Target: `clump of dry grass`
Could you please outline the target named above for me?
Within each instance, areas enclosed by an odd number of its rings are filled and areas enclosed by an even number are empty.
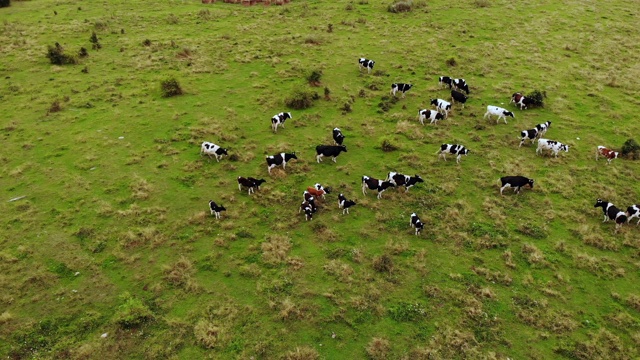
[[[354,272],[353,268],[349,265],[339,260],[332,260],[323,266],[323,268],[327,274],[333,276],[337,279],[342,282],[348,283],[353,281],[352,276]]]
[[[408,250],[409,250],[409,242],[405,240],[406,241],[396,241],[389,239],[385,245],[385,249],[389,253],[393,255],[398,255],[403,253]]]
[[[206,348],[211,349],[215,348],[219,346],[225,342],[227,336],[226,331],[221,325],[217,324],[205,319],[200,319],[194,327],[194,335],[200,345]]]
[[[496,282],[505,285],[511,285],[513,279],[507,274],[503,273],[499,271],[492,271],[488,269],[481,267],[475,267],[475,266],[470,269],[478,275],[485,277],[485,279],[492,282]]]
[[[294,303],[291,299],[287,297],[279,304],[279,310],[278,315],[279,319],[284,321],[298,319],[302,318],[303,313],[298,305]]]
[[[174,286],[179,287],[189,291],[196,291],[199,287],[193,275],[195,274],[195,269],[191,261],[182,255],[178,261],[171,265],[164,267],[164,280]]]
[[[292,245],[290,238],[286,236],[282,235],[270,235],[267,239],[267,241],[261,244],[261,248],[263,253],[262,258],[265,263],[273,265],[283,263],[287,258],[288,253],[291,249]]]
[[[389,353],[391,349],[390,343],[387,339],[375,337],[367,344],[366,348],[366,352],[369,358],[373,360],[384,360],[388,359]]]
[[[373,261],[373,268],[378,272],[385,273],[389,273],[393,272],[394,266],[393,260],[391,256],[387,254],[383,254],[383,255],[376,257]]]
[[[319,353],[314,349],[308,346],[304,346],[302,347],[296,347],[296,349],[288,352],[283,356],[283,360],[318,360],[320,357]]]
[[[522,248],[522,252],[525,256],[527,262],[532,265],[546,265],[547,263],[545,259],[544,255],[541,250],[538,249],[535,245],[531,244],[523,244]]]

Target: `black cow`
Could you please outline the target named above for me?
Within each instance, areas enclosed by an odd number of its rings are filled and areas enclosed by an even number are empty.
[[[523,176],[507,176],[499,179],[501,185],[500,194],[503,195],[503,190],[508,187],[513,187],[515,192],[519,194],[520,190],[523,186],[529,185],[532,190],[534,186],[534,180],[527,178]]]
[[[462,103],[462,108],[464,108],[464,106],[468,98],[468,97],[461,93],[455,90],[451,90],[452,103],[455,103],[455,101]]]
[[[623,224],[627,222],[627,217],[626,213],[617,208],[614,204],[600,199],[597,199],[596,203],[593,207],[601,207],[604,214],[604,218],[603,222],[610,220],[614,220],[616,224],[616,229],[620,228]]]
[[[209,206],[211,213],[211,215],[216,215],[214,216],[218,219],[221,218],[221,214],[219,214],[223,211],[227,211],[225,207],[220,205],[220,206],[215,203],[214,201],[210,200],[209,202]]]
[[[219,146],[213,143],[209,142],[203,142],[201,146],[201,154],[203,153],[209,156],[214,155],[217,161],[218,163],[220,158],[224,155],[228,155],[227,149],[222,148]]]
[[[268,169],[269,175],[271,170],[271,169],[276,167],[282,165],[283,169],[285,169],[286,165],[286,163],[292,159],[297,159],[295,152],[291,153],[282,153],[275,155],[266,157],[266,161],[268,165]]]
[[[316,150],[317,155],[316,157],[318,163],[322,161],[322,156],[328,156],[332,157],[333,162],[336,162],[336,158],[342,151],[347,152],[347,149],[345,145],[340,145],[336,146],[330,145],[317,145]]]
[[[410,216],[410,226],[415,228],[415,235],[417,236],[424,227],[424,225],[416,213],[412,213]]]
[[[469,88],[465,80],[463,79],[452,79],[452,80],[451,84],[454,89],[465,91],[468,96],[470,92],[469,89]]]
[[[291,119],[292,117],[291,113],[289,112],[282,112],[278,114],[273,116],[271,120],[272,124],[272,128],[275,134],[277,131],[278,126],[282,126],[282,128],[284,128],[284,124],[287,119]]]
[[[242,191],[242,187],[244,187],[248,188],[248,194],[255,193],[256,188],[257,189],[259,190],[260,185],[266,182],[266,180],[262,179],[258,179],[251,177],[246,178],[242,177],[238,177],[237,179],[239,190]]]
[[[467,155],[471,151],[461,145],[455,144],[442,144],[440,148],[435,154],[440,154],[438,158],[442,157],[446,162],[446,153],[450,153],[456,155],[457,155],[456,160],[458,164],[462,155]]]
[[[448,85],[451,90],[452,84],[452,80],[450,77],[446,76],[440,76],[439,79],[439,83],[442,88],[442,86],[446,86]]]
[[[408,192],[409,188],[415,185],[424,181],[418,174],[412,177],[402,174],[394,172],[389,172],[385,181],[389,181],[395,186],[405,186],[405,192]]]
[[[409,91],[412,87],[413,86],[412,84],[400,83],[395,83],[391,85],[391,92],[390,92],[394,97],[398,91],[402,93],[402,97],[404,98],[405,96],[405,92]]]
[[[342,133],[340,129],[336,127],[336,128],[333,129],[333,133],[332,133],[334,141],[336,145],[342,145],[343,141],[345,137]]]
[[[525,140],[530,139],[532,144],[539,135],[539,132],[537,128],[533,129],[525,130],[521,131],[521,141],[519,145],[519,147],[521,147],[525,141]]]
[[[637,225],[640,225],[640,206],[638,205],[631,205],[633,206],[629,206],[626,212],[626,215],[628,219],[627,222],[630,222],[633,217],[638,217],[639,219],[637,223]]]
[[[362,70],[363,68],[367,68],[369,74],[372,69],[373,69],[375,62],[375,61],[364,58],[360,58],[359,61],[359,69]]]
[[[384,181],[366,176],[362,176],[362,191],[365,196],[367,188],[371,190],[377,190],[378,192],[377,198],[380,199],[382,194],[387,188],[395,186],[394,184],[388,181]]]

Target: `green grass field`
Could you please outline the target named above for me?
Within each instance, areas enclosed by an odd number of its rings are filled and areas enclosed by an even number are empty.
[[[592,207],[598,197],[624,208],[640,201],[639,161],[617,159],[609,166],[593,157],[597,144],[619,149],[628,138],[640,139],[640,32],[635,1],[417,1],[409,13],[389,13],[388,3],[374,0],[299,1],[283,6],[204,4],[194,0],[142,1],[16,0],[0,11],[0,129],[3,150],[0,154],[0,356],[7,358],[120,359],[124,358],[233,359],[633,359],[640,356],[640,229],[634,222],[615,233],[613,222],[602,223],[602,210]],[[416,119],[418,109],[429,108],[429,98],[451,98],[436,82],[441,74],[468,80],[472,92],[464,110],[456,104],[448,120],[423,127]],[[545,137],[567,143],[571,149],[557,158],[537,156],[529,143],[518,150],[519,132],[546,121],[553,122]],[[361,176],[384,178],[390,170],[426,179],[409,191],[389,189],[380,200],[360,192]],[[334,188],[310,223],[298,211],[303,191],[316,182]],[[336,126],[343,130],[348,152],[319,164],[315,162],[315,145],[332,143],[331,130]],[[523,175],[536,179],[535,189],[499,196],[498,178],[507,175]],[[512,92],[546,91],[545,107],[521,111],[509,103]],[[85,46],[89,55],[74,65],[52,66],[45,54],[57,42],[72,56]],[[441,143],[461,143],[473,152],[459,163],[439,160],[435,154]],[[284,103],[296,90],[317,92],[320,98],[306,110],[289,110]],[[268,175],[264,156],[294,150],[300,158]],[[203,140],[227,147],[231,156],[217,162],[198,154]],[[507,124],[482,119],[487,105],[503,106],[516,114]],[[237,176],[264,178],[268,181],[254,196],[237,190]],[[161,97],[160,81],[174,77],[186,94],[169,98]],[[391,82],[411,82],[414,88],[396,103],[388,101]],[[275,135],[271,130],[270,117],[285,110],[294,114]],[[359,203],[345,217],[336,205],[338,192]],[[357,61],[361,56],[376,60],[373,74],[359,73]],[[412,211],[427,224],[418,238],[408,224]],[[228,208],[217,221],[207,210],[210,198]],[[322,70],[321,85],[312,87],[305,78],[312,70]],[[102,48],[92,50],[91,33],[95,31]],[[383,141],[398,148],[383,152]]]

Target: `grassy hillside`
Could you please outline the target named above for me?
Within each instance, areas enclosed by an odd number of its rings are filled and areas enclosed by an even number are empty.
[[[619,149],[628,138],[639,140],[640,48],[637,5],[628,1],[589,2],[581,1],[417,1],[409,13],[388,13],[388,1],[296,1],[284,6],[205,5],[193,0],[153,2],[129,1],[19,0],[0,10],[0,116],[3,150],[0,154],[0,355],[11,358],[430,359],[528,358],[631,359],[640,356],[640,228],[629,224],[616,233],[592,204],[601,197],[623,208],[640,201],[639,161],[616,159],[610,166],[593,158],[597,144]],[[418,124],[416,114],[434,98],[450,98],[436,81],[442,75],[465,78],[472,88],[469,101],[436,126]],[[421,175],[426,181],[408,191],[389,189],[380,200],[360,192],[361,175],[384,178],[389,171]],[[546,137],[571,145],[559,158],[535,156],[535,146],[518,147],[520,131],[551,120]],[[310,223],[298,211],[304,189],[318,182],[334,188]],[[349,152],[317,165],[314,147],[331,143],[332,128],[341,127]],[[546,107],[521,111],[509,103],[512,92],[546,91]],[[499,196],[498,178],[518,174],[536,179],[536,187],[517,196],[509,190]],[[45,54],[56,42],[72,56],[84,46],[89,54],[74,65],[51,65]],[[459,163],[436,159],[440,143],[461,143],[473,151]],[[268,175],[264,156],[294,150],[300,159]],[[319,99],[307,110],[289,110],[284,101],[298,91],[317,92]],[[230,157],[217,162],[198,154],[203,140],[229,148]],[[507,124],[482,119],[487,105],[504,106],[516,114]],[[237,190],[237,176],[266,178],[262,190],[251,196]],[[161,96],[160,81],[175,77],[186,94],[168,98]],[[387,93],[393,81],[415,84],[404,99],[393,102]],[[294,115],[276,135],[271,131],[270,116],[287,110]],[[349,216],[337,209],[337,192],[357,201]],[[408,221],[413,211],[427,224],[422,235],[415,237]],[[363,56],[377,61],[373,74],[358,73],[357,59]],[[210,198],[228,208],[219,221],[208,213]],[[322,70],[321,85],[313,87],[305,78],[312,70]],[[90,38],[94,31],[102,48],[93,50]],[[383,152],[383,141],[398,148]]]

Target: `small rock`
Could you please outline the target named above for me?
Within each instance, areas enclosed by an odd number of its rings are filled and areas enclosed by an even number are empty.
[[[74,275],[74,276],[78,276],[80,273],[81,272],[76,272]]]
[[[335,331],[334,333],[333,331],[331,337],[335,339],[336,337]]]
[[[72,290],[73,293],[77,293],[78,291],[74,289],[75,290]]]
[[[580,138],[578,137],[575,139],[580,140]]]
[[[103,333],[101,336],[101,338],[106,338],[108,335],[108,333]]]
[[[96,168],[97,167],[93,167],[88,170],[92,171],[96,169]]]
[[[120,136],[121,137],[117,138],[121,140],[124,139],[124,136]]]

